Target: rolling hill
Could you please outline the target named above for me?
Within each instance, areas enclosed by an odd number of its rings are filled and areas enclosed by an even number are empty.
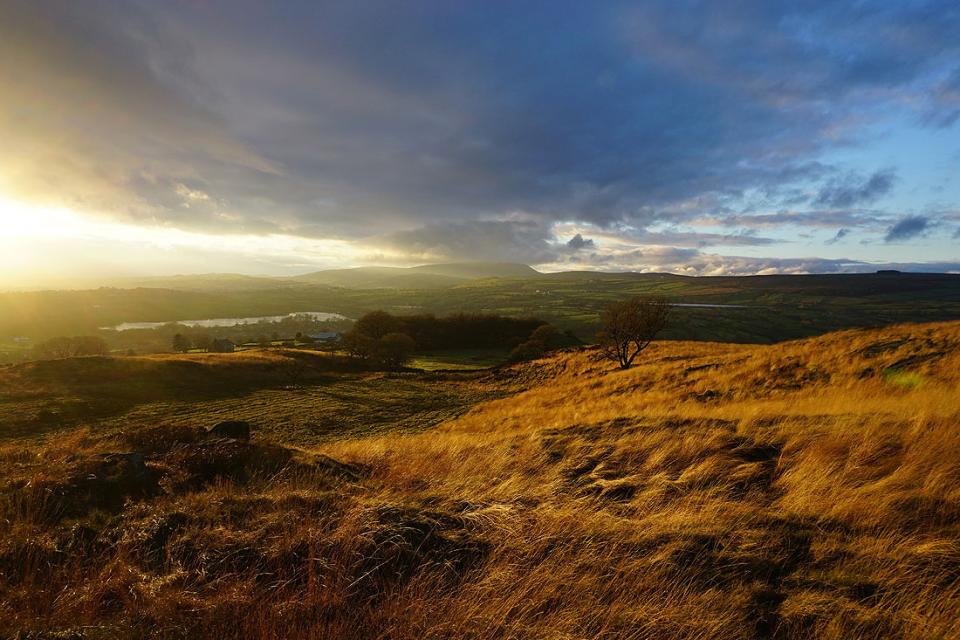
[[[809,336],[844,328],[960,319],[960,275],[923,273],[791,275],[728,277],[692,277],[662,274],[576,272],[537,274],[524,265],[502,265],[438,265],[396,270],[364,269],[329,272],[324,277],[341,285],[311,283],[301,280],[270,280],[261,288],[261,279],[206,276],[161,281],[181,289],[138,288],[134,289],[106,288],[83,291],[10,292],[0,294],[0,348],[16,336],[27,336],[37,340],[56,335],[80,335],[125,322],[166,322],[207,318],[266,316],[308,311],[335,312],[353,319],[378,308],[399,314],[430,313],[441,315],[464,312],[539,317],[590,341],[595,333],[600,313],[610,302],[634,295],[662,295],[677,304],[674,320],[664,338],[754,343],[766,343]],[[122,349],[127,345],[107,332],[104,336]],[[395,288],[418,284],[425,288]],[[354,286],[343,286],[352,277]],[[385,279],[395,286],[383,287]]]
[[[950,638],[960,635],[960,431],[960,322],[848,331],[769,346],[670,341],[654,343],[634,369],[619,372],[586,348],[478,375],[367,375],[320,366],[298,386],[282,385],[282,363],[297,354],[276,353],[119,359],[87,358],[9,367],[4,371],[2,405],[8,411],[40,390],[96,405],[96,398],[126,398],[119,411],[41,430],[42,437],[7,433],[0,450],[0,634],[28,633],[30,637],[188,637],[485,638],[683,639]],[[203,438],[200,429],[231,415],[254,422],[252,442]],[[129,392],[129,367],[140,370],[141,392]],[[434,410],[424,403],[425,394],[444,399]],[[177,369],[190,375],[186,396]],[[397,416],[364,429],[370,418]]]
[[[469,262],[467,263],[429,264],[406,268],[390,267],[363,267],[320,271],[295,277],[297,281],[308,283],[362,289],[426,289],[450,287],[473,280],[492,278],[534,278],[541,274],[527,265],[514,263]]]

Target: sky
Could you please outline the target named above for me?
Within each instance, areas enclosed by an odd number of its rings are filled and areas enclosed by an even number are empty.
[[[953,0],[754,0],[606,2],[373,1],[137,0],[0,0],[0,286],[17,287],[119,276],[223,272],[282,275],[327,268],[479,260],[524,262],[542,270],[659,271],[696,275],[871,271],[881,266],[926,271],[960,271],[960,4]]]

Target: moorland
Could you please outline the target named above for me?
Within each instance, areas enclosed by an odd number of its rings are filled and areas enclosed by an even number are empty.
[[[370,372],[334,354],[278,349],[212,354],[80,357],[6,365],[0,372],[0,634],[22,638],[628,638],[953,638],[960,633],[960,322],[849,330],[769,345],[674,340],[654,342],[630,370],[621,371],[585,346],[524,363],[470,372]],[[204,430],[225,418],[249,420],[254,429],[250,441],[209,437]]]

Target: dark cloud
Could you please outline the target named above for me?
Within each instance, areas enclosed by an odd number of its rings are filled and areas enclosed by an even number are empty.
[[[885,242],[892,242],[912,239],[925,233],[934,225],[929,218],[924,216],[908,216],[901,219],[891,226],[888,230],[885,237]]]
[[[838,242],[845,237],[849,235],[851,229],[845,228],[840,228],[837,232],[834,237],[827,241],[826,244],[834,244]]]
[[[652,231],[648,229],[635,229],[622,227],[617,229],[619,237],[624,240],[639,244],[666,245],[685,247],[742,246],[766,246],[785,242],[786,240],[755,235],[752,230],[748,229],[735,233],[714,233],[668,229],[657,231]]]
[[[830,228],[839,226],[862,227],[873,227],[888,224],[890,216],[879,211],[861,210],[852,210],[779,211],[775,213],[753,214],[730,214],[719,216],[711,216],[694,219],[699,223],[704,224],[748,228],[773,228],[785,226],[814,227],[825,227]]]
[[[888,169],[875,173],[865,180],[856,176],[848,176],[844,178],[834,179],[821,189],[814,201],[814,205],[822,207],[830,207],[842,209],[873,202],[880,197],[889,193],[894,185],[895,177],[893,170]]]
[[[859,141],[879,114],[923,112],[940,127],[955,117],[953,68],[960,54],[960,5],[950,0],[903,3],[708,1],[483,3],[430,0],[409,3],[340,1],[269,3],[247,0],[194,3],[105,0],[8,0],[0,4],[0,140],[0,171],[14,191],[125,219],[226,233],[278,233],[377,242],[412,255],[550,261],[559,255],[551,225],[572,220],[606,229],[640,228],[710,215],[736,232],[722,235],[668,230],[645,232],[642,242],[699,247],[777,243],[739,230],[786,224],[857,227],[887,223],[859,208],[891,192],[893,170],[852,178],[820,160],[831,149]],[[819,211],[752,215],[756,211],[776,211],[814,200]],[[576,255],[594,251],[585,238]]]
[[[593,239],[587,239],[583,238],[582,234],[578,233],[570,239],[566,244],[567,248],[573,251],[579,251],[585,249],[592,249],[595,247],[595,243]]]
[[[372,245],[381,249],[406,254],[415,262],[479,260],[490,260],[536,264],[554,262],[567,246],[554,244],[549,226],[534,218],[520,220],[451,222],[436,223],[415,229],[396,232],[372,239]]]

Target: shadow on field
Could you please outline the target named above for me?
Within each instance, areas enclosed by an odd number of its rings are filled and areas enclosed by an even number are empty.
[[[19,437],[40,435],[75,425],[87,420],[103,419],[121,414],[141,404],[161,402],[184,403],[243,397],[261,389],[290,388],[328,384],[360,370],[350,359],[306,352],[279,351],[210,356],[128,357],[82,357],[33,362],[9,367],[0,372],[0,437]]]

